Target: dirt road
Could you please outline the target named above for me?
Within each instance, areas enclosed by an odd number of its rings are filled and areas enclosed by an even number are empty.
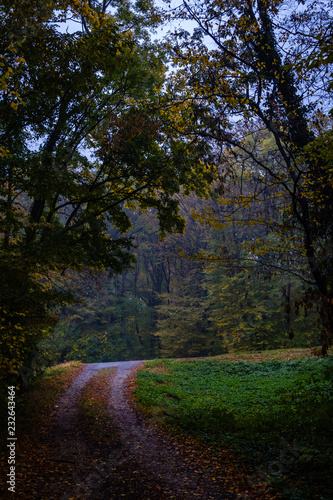
[[[131,374],[131,370],[141,363],[140,361],[88,364],[63,395],[56,405],[56,411],[52,420],[48,437],[49,445],[49,460],[62,465],[67,464],[69,472],[64,482],[63,478],[57,483],[56,475],[52,484],[41,484],[33,498],[66,500],[70,499],[113,499],[130,498],[138,500],[189,499],[224,499],[235,498],[225,492],[207,476],[188,461],[185,454],[180,447],[175,448],[168,439],[146,424],[134,406],[130,403],[127,393],[127,385]],[[78,402],[80,396],[89,380],[101,369],[115,367],[117,372],[110,378],[109,403],[110,420],[113,431],[113,437],[107,445],[91,445],[80,428]]]

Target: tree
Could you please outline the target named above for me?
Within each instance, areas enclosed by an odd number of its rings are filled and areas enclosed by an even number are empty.
[[[40,350],[55,363],[76,359],[85,362],[94,362],[115,361],[131,359],[144,359],[155,357],[157,344],[151,333],[153,331],[152,310],[141,300],[123,290],[123,280],[117,276],[110,278],[106,274],[98,279],[98,290],[92,280],[86,278],[86,285],[81,292],[81,303],[63,308],[62,313],[53,332],[40,344]]]
[[[58,361],[75,358],[84,361],[91,360],[95,361],[120,359],[148,359],[168,353],[186,356],[191,354],[219,352],[220,342],[215,342],[208,334],[205,317],[207,313],[203,307],[195,309],[194,304],[203,304],[203,274],[197,262],[184,258],[184,254],[194,254],[206,247],[209,229],[195,221],[191,215],[192,207],[202,207],[205,202],[193,196],[183,196],[179,194],[177,198],[179,202],[181,215],[186,221],[186,228],[184,234],[167,234],[162,240],[159,236],[159,227],[156,209],[128,211],[132,226],[127,235],[133,239],[132,253],[137,261],[132,267],[111,278],[105,273],[96,280],[96,276],[86,276],[81,286],[80,303],[64,308],[52,335],[42,343],[41,348],[51,354]],[[119,231],[113,228],[109,230],[113,238],[119,237]],[[173,330],[172,323],[177,324],[177,329]],[[158,327],[160,335],[155,333]]]
[[[157,330],[156,334],[160,338],[162,356],[173,357],[198,356],[205,356],[212,353],[211,339],[207,334],[207,316],[204,304],[204,292],[202,288],[202,280],[199,270],[192,267],[191,270],[177,275],[177,280],[174,284],[169,293],[165,293],[160,296],[162,303],[156,308],[158,313]]]
[[[2,19],[0,26],[3,47],[15,46],[16,67],[3,88],[0,104],[0,143],[6,154],[1,158],[0,219],[0,251],[1,255],[0,302],[3,352],[1,361],[2,373],[16,374],[20,366],[28,364],[37,341],[54,319],[55,308],[73,299],[73,293],[66,285],[66,278],[72,272],[81,272],[87,269],[109,269],[114,273],[120,272],[134,260],[130,252],[131,240],[123,236],[113,239],[107,234],[109,223],[124,233],[131,226],[125,207],[152,207],[157,210],[161,232],[183,230],[184,222],[179,214],[178,203],[173,197],[182,184],[197,185],[198,192],[210,178],[209,169],[196,181],[205,147],[200,141],[182,141],[174,138],[170,124],[163,120],[157,106],[164,82],[164,64],[157,46],[148,41],[147,27],[157,21],[150,1],[132,6],[124,2],[74,0],[45,2],[14,0],[1,2]],[[69,18],[78,23],[78,32],[61,31],[57,24]],[[13,105],[13,95],[17,95],[19,100]],[[17,331],[27,333],[18,337]]]
[[[163,254],[167,256],[167,260],[169,264],[169,276],[168,287],[165,292],[158,295],[159,302],[155,306],[157,314],[156,329],[156,335],[159,341],[162,356],[176,357],[217,355],[223,352],[221,337],[216,335],[216,331],[212,328],[209,320],[210,312],[207,296],[205,275],[200,257],[210,246],[214,237],[213,231],[199,223],[194,216],[194,211],[202,211],[204,206],[211,205],[210,200],[201,200],[193,196],[180,198],[181,212],[187,221],[184,235],[169,235],[166,239],[166,243],[162,247]]]
[[[248,223],[265,223],[269,231],[275,231],[285,247],[294,247],[299,250],[296,264],[298,268],[303,258],[305,278],[320,301],[319,311],[322,324],[322,353],[326,353],[333,336],[333,227],[331,223],[333,212],[332,149],[333,136],[330,124],[331,106],[331,67],[332,53],[328,35],[332,27],[332,2],[295,2],[291,4],[274,0],[247,0],[243,3],[232,0],[209,0],[204,2],[184,3],[177,16],[195,21],[197,26],[191,35],[183,30],[178,31],[173,61],[181,67],[175,73],[173,91],[183,106],[185,101],[192,114],[192,120],[186,130],[186,135],[203,137],[221,150],[221,195],[230,178],[246,179],[249,192],[240,194],[237,206],[252,207]],[[264,199],[266,206],[273,200],[273,204],[278,205],[279,217],[264,217],[262,211]],[[291,252],[286,259],[291,271],[294,260]],[[237,212],[237,207],[229,213],[229,222]],[[314,19],[317,27],[313,31]]]
[[[210,251],[210,262],[206,264],[204,287],[206,291],[205,307],[209,312],[210,329],[219,338],[225,350],[259,350],[274,349],[286,347],[308,347],[317,345],[319,338],[314,310],[308,311],[304,314],[297,310],[288,310],[291,304],[304,293],[305,286],[300,279],[294,276],[277,275],[270,277],[265,266],[258,262],[254,255],[249,255],[241,247],[241,228],[237,228],[236,241],[233,241],[234,235],[225,228],[213,243],[216,248],[215,252]]]

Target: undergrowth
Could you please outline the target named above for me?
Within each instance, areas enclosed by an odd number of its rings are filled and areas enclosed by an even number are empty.
[[[275,359],[257,362],[241,361],[223,361],[223,356],[213,360],[158,360],[146,363],[145,368],[137,374],[136,399],[141,408],[156,421],[167,427],[172,433],[196,438],[212,447],[218,456],[219,450],[227,446],[251,468],[259,471],[264,480],[279,497],[297,500],[333,498],[333,489],[331,483],[333,468],[333,357],[303,359],[286,362]]]

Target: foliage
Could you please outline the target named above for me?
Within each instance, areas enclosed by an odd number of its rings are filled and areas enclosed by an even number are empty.
[[[55,362],[73,358],[92,361],[110,361],[124,359],[150,359],[159,355],[157,338],[153,335],[156,319],[155,305],[159,302],[158,295],[169,288],[170,262],[176,258],[170,254],[175,252],[168,236],[161,241],[159,234],[159,226],[156,211],[151,209],[146,211],[137,210],[129,213],[132,227],[127,233],[133,242],[132,252],[137,262],[130,269],[126,269],[121,275],[110,278],[106,273],[93,277],[86,276],[84,281],[81,285],[80,304],[64,308],[52,335],[42,343],[42,349],[50,354]],[[114,238],[120,234],[112,229],[110,233]]]
[[[249,235],[239,227],[236,234],[226,228],[220,231],[220,237],[213,241],[209,248],[209,255],[205,255],[206,264],[204,285],[207,295],[205,301],[206,308],[209,314],[210,329],[214,330],[226,350],[240,349],[254,349],[261,350],[285,347],[303,347],[319,344],[320,335],[317,326],[318,313],[314,307],[304,311],[290,306],[301,296],[305,296],[306,288],[300,279],[296,276],[288,276],[277,274],[269,275],[265,266],[257,262],[253,255],[249,255],[242,248],[244,241]]]
[[[212,353],[211,339],[207,334],[207,322],[204,304],[204,294],[202,290],[202,280],[197,269],[188,270],[183,265],[183,273],[177,275],[177,280],[173,285],[169,293],[161,294],[160,297],[162,304],[156,307],[158,318],[156,335],[159,337],[161,344],[161,355],[169,357],[208,355]]]
[[[288,304],[304,293],[304,284],[296,277],[271,276],[268,280],[266,271],[252,259],[242,257],[246,253],[240,248],[252,230],[245,227],[232,231],[228,228],[217,230],[200,224],[193,212],[217,206],[214,201],[178,195],[182,216],[187,221],[184,235],[167,235],[162,241],[158,235],[158,221],[154,211],[136,211],[130,214],[132,226],[128,233],[134,243],[133,253],[137,264],[120,275],[109,278],[106,274],[87,277],[81,283],[81,304],[65,307],[53,332],[41,345],[43,351],[57,363],[71,358],[86,362],[109,361],[127,359],[151,359],[155,357],[180,357],[214,355],[234,349],[270,349],[278,347],[309,346],[318,344],[317,312],[315,307],[306,312],[293,310],[287,312]],[[245,273],[241,268],[244,262],[249,272]],[[256,235],[262,237],[262,231],[257,228]],[[204,269],[201,256],[204,251],[205,255]],[[291,331],[295,339],[290,340]],[[209,261],[207,254],[212,256]]]
[[[43,349],[50,353],[56,362],[66,359],[79,359],[83,361],[106,361],[126,359],[150,359],[159,356],[172,346],[169,354],[187,356],[192,354],[221,353],[220,343],[210,346],[212,339],[208,334],[205,321],[201,316],[204,310],[196,310],[194,303],[191,310],[189,304],[194,289],[199,289],[202,285],[202,274],[197,263],[180,256],[180,252],[194,252],[206,245],[205,228],[191,217],[192,206],[201,206],[203,202],[194,196],[178,196],[181,216],[187,221],[184,235],[171,234],[160,240],[158,221],[156,211],[136,211],[129,214],[132,226],[127,235],[133,239],[133,254],[137,260],[135,266],[110,279],[106,274],[95,280],[86,278],[86,283],[82,284],[81,304],[65,308],[52,335],[42,343]],[[170,313],[179,327],[171,342],[169,337],[175,334],[168,319],[163,322],[162,317],[168,317]],[[196,321],[202,325],[197,328],[198,335],[196,341],[192,337],[193,331],[188,329],[189,322],[195,326]],[[170,300],[174,300],[174,312],[170,307]],[[185,303],[179,305],[180,295]],[[184,309],[188,322],[184,321]],[[196,316],[195,320],[191,319],[192,313]],[[185,280],[189,286],[184,287]]]
[[[260,467],[267,481],[284,498],[295,498],[301,491],[304,498],[329,498],[332,492],[330,481],[332,468],[331,423],[333,408],[332,359],[312,359],[290,362],[271,360],[256,363],[223,361],[223,356],[218,360],[192,361],[165,360],[146,363],[145,369],[138,373],[136,395],[138,402],[148,413],[166,424],[174,432],[197,437],[218,450],[226,446],[242,456],[254,467]]]
[[[88,2],[84,0],[37,2],[31,0],[8,2],[4,0],[1,5],[2,18],[0,28],[5,59],[4,64],[15,68],[5,82],[0,102],[0,143],[5,153],[1,157],[0,220],[1,286],[0,298],[4,351],[1,361],[1,374],[16,376],[19,368],[29,362],[29,354],[54,318],[54,308],[68,301],[73,292],[70,286],[72,272],[83,272],[89,269],[109,269],[113,273],[119,273],[134,261],[130,252],[131,240],[122,234],[131,227],[126,208],[154,208],[157,212],[161,233],[184,230],[184,222],[179,213],[178,203],[173,197],[182,184],[202,192],[211,178],[211,168],[202,166],[209,156],[207,147],[197,140],[183,142],[172,137],[172,113],[166,121],[158,107],[164,78],[163,54],[149,41],[147,27],[155,25],[158,19],[150,2],[141,2],[132,7],[122,2]],[[83,28],[72,33],[61,30],[59,24],[69,18]],[[119,236],[113,239],[107,232],[110,225],[119,229]],[[26,331],[17,341],[16,330]]]
[[[129,294],[122,295],[116,279],[111,280],[106,276],[100,282],[101,289],[97,290],[93,288],[89,293],[82,298],[82,303],[71,307],[64,308],[61,316],[54,330],[49,337],[40,344],[41,349],[47,357],[51,358],[53,363],[73,359],[88,363],[150,358],[155,357],[156,341],[151,334],[152,328],[152,320],[151,316],[153,312],[144,302]]]
[[[302,276],[312,290],[312,299],[319,299],[319,312],[321,317],[323,354],[327,352],[333,330],[332,293],[333,262],[332,257],[332,163],[331,152],[332,132],[330,119],[331,107],[331,50],[328,35],[332,27],[332,3],[315,1],[293,2],[287,9],[287,2],[251,0],[242,3],[234,0],[209,0],[201,2],[184,3],[176,15],[178,19],[195,21],[196,27],[191,34],[181,29],[176,33],[173,54],[174,63],[179,66],[170,85],[170,92],[182,108],[186,107],[191,118],[182,133],[199,136],[214,145],[220,154],[220,211],[211,214],[213,219],[219,219],[221,224],[265,225],[267,233],[274,233],[275,241],[249,239],[248,251],[267,266],[270,273],[277,269]],[[273,249],[273,255],[284,254],[281,263],[268,257]]]

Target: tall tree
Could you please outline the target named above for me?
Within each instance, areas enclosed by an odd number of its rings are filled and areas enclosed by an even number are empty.
[[[249,349],[261,350],[288,347],[304,347],[317,346],[319,339],[315,310],[311,308],[304,313],[296,309],[291,310],[290,305],[305,293],[305,285],[298,277],[281,275],[270,276],[267,272],[266,266],[256,258],[255,254],[246,253],[241,240],[241,228],[237,228],[236,239],[232,232],[226,228],[220,232],[221,236],[213,242],[216,252],[211,251],[207,259],[211,261],[206,264],[204,286],[206,293],[205,306],[209,314],[209,330],[215,332],[216,337],[220,339],[221,344],[226,350]],[[273,259],[271,254],[268,259]]]
[[[211,339],[207,334],[204,308],[194,309],[195,304],[203,303],[203,274],[198,263],[185,257],[184,254],[193,255],[207,247],[207,233],[212,231],[192,219],[191,212],[193,207],[202,207],[204,202],[193,196],[176,195],[179,201],[181,214],[186,221],[185,234],[167,234],[162,240],[159,236],[159,227],[156,209],[128,211],[132,226],[127,235],[133,239],[132,251],[137,263],[119,275],[110,278],[105,274],[103,279],[94,279],[86,277],[82,285],[81,304],[65,307],[52,336],[42,343],[43,349],[54,354],[57,361],[74,358],[84,360],[111,360],[119,358],[132,359],[146,359],[164,354],[180,353],[185,356],[195,352],[207,353],[212,352]],[[113,228],[110,232],[113,238],[119,237],[119,231]],[[177,329],[173,331],[172,322],[178,324]],[[219,343],[215,343],[214,349],[219,349]],[[159,335],[155,334],[158,325]],[[175,336],[177,341],[171,341]],[[102,340],[96,343],[97,338]]]
[[[157,107],[164,80],[164,65],[157,47],[149,42],[146,27],[157,21],[150,2],[139,2],[132,6],[126,2],[71,0],[34,1],[4,1],[0,2],[2,15],[0,26],[2,48],[15,47],[7,50],[7,59],[15,52],[15,70],[6,81],[0,101],[0,144],[6,153],[1,157],[0,217],[0,300],[2,343],[1,373],[17,373],[19,367],[28,363],[37,340],[52,319],[52,306],[66,302],[70,295],[63,283],[69,270],[80,271],[88,268],[109,269],[117,273],[134,260],[129,251],[131,240],[122,236],[113,240],[108,234],[107,227],[110,223],[123,233],[131,226],[125,206],[157,209],[161,231],[181,231],[184,226],[174,194],[180,189],[180,185],[194,182],[199,191],[209,178],[209,173],[195,182],[205,147],[200,141],[183,141],[174,139],[170,123],[163,121]],[[69,18],[78,25],[78,31],[61,30],[58,24]]]
[[[187,222],[184,235],[169,235],[166,239],[168,244],[162,246],[162,251],[168,256],[169,268],[169,285],[166,291],[158,295],[159,301],[155,308],[157,313],[156,334],[159,340],[162,356],[176,357],[183,356],[194,356],[220,354],[223,350],[221,339],[217,337],[214,329],[210,328],[210,323],[208,319],[210,314],[205,283],[205,277],[200,256],[210,247],[213,231],[199,223],[194,216],[194,211],[202,211],[204,206],[209,206],[211,202],[193,197],[181,197],[181,212]]]
[[[183,30],[178,31],[174,51],[174,60],[180,67],[174,78],[173,95],[177,95],[183,109],[186,101],[192,120],[185,132],[190,136],[199,136],[219,146],[222,153],[220,174],[222,197],[226,182],[236,171],[252,183],[250,192],[240,193],[238,204],[244,207],[261,205],[264,197],[269,205],[274,196],[280,211],[279,224],[275,226],[268,216],[265,221],[261,210],[253,209],[248,223],[266,223],[270,231],[276,229],[288,243],[285,247],[297,246],[303,255],[312,288],[320,297],[320,313],[322,324],[322,350],[324,355],[332,341],[333,329],[333,231],[332,221],[333,209],[332,157],[332,130],[330,124],[331,104],[331,46],[328,36],[332,28],[332,3],[312,1],[291,3],[274,0],[248,0],[241,2],[234,0],[207,0],[193,3],[184,3],[177,16],[197,23],[192,35]],[[293,256],[289,255],[289,264],[293,263]],[[316,29],[312,30],[316,18]]]

